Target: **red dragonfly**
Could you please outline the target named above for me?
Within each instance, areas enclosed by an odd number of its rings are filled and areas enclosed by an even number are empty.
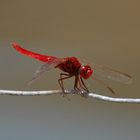
[[[44,62],[45,64],[40,67],[36,72],[34,76],[29,83],[30,83],[36,79],[44,72],[51,69],[52,68],[57,68],[63,71],[64,72],[60,73],[60,77],[58,80],[58,82],[64,94],[65,92],[63,81],[74,76],[75,77],[74,88],[78,93],[82,93],[80,92],[83,91],[86,93],[90,92],[85,84],[83,79],[85,79],[85,80],[91,77],[103,85],[112,93],[114,93],[114,90],[109,86],[102,81],[94,77],[93,78],[93,73],[94,73],[96,68],[97,68],[107,73],[102,75],[112,80],[115,80],[124,83],[130,83],[130,82],[132,78],[131,76],[127,74],[111,68],[107,66],[104,66],[95,64],[93,68],[89,65],[82,65],[79,60],[75,57],[57,58],[59,57],[44,55],[27,50],[23,48],[19,45],[15,43],[13,43],[12,46],[14,48],[20,53],[38,60]]]

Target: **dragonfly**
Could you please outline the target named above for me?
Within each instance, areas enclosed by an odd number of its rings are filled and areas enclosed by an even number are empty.
[[[118,81],[122,83],[131,83],[133,77],[128,74],[114,69],[107,66],[100,65],[94,64],[94,66],[92,68],[89,64],[83,65],[78,58],[74,57],[71,57],[59,58],[55,56],[51,56],[37,53],[29,50],[25,49],[18,44],[16,43],[12,43],[12,47],[18,51],[18,52],[27,56],[38,60],[44,62],[44,63],[35,73],[33,77],[28,83],[29,84],[30,84],[46,71],[47,71],[53,68],[55,69],[59,69],[63,72],[60,73],[60,77],[58,80],[58,82],[62,90],[62,93],[65,94],[64,81],[65,80],[72,77],[75,77],[74,84],[74,90],[78,92],[79,93],[83,93],[80,91],[84,91],[84,93],[89,93],[89,90],[86,85],[84,81],[90,78],[91,78],[94,80],[95,80],[107,88],[111,93],[115,93],[115,91],[111,87],[101,80],[100,80],[94,76],[96,69],[103,72],[103,77],[105,77],[112,80]]]

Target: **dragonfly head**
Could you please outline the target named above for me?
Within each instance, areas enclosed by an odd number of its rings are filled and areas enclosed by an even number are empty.
[[[81,66],[80,72],[80,76],[85,79],[87,79],[91,76],[93,72],[92,68],[88,65],[83,65],[85,66]]]

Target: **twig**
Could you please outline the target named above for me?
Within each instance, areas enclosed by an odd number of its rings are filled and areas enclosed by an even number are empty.
[[[19,96],[17,95],[24,96],[29,96],[44,95],[49,95],[56,94],[60,94],[63,92],[60,90],[56,90],[40,91],[24,91],[8,90],[0,90],[0,95],[12,95]],[[106,96],[101,95],[94,93],[89,93],[88,92],[87,97],[89,97],[100,100],[105,101],[111,102],[124,103],[140,103],[140,98],[117,98]],[[75,91],[73,90],[66,90],[64,91],[68,94],[75,94]]]
[[[105,101],[113,102],[122,103],[140,103],[140,98],[118,98],[106,96],[101,95],[92,93],[89,93],[88,96],[93,98]]]

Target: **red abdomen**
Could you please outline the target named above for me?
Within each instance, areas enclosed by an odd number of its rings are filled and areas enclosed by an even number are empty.
[[[57,57],[44,55],[30,51],[23,48],[19,45],[15,43],[12,44],[12,45],[16,50],[22,54],[26,55],[27,56],[31,57],[43,62],[47,62],[51,60],[55,60],[56,58]]]

